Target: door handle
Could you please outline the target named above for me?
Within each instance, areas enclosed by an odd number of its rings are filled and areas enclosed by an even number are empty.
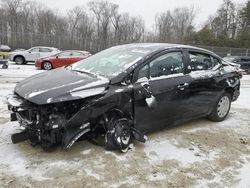
[[[189,85],[188,83],[184,83],[177,86],[178,89],[184,91],[182,90],[186,90],[184,89],[190,86]]]

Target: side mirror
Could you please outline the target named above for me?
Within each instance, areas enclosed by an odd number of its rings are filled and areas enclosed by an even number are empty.
[[[124,81],[125,84],[128,85],[132,84],[132,74],[131,74],[127,76]]]
[[[57,55],[56,58],[57,59],[60,57]]]
[[[224,67],[222,66],[218,69],[221,71],[225,70],[224,69]]]
[[[143,82],[142,87],[145,92],[146,98],[151,98],[152,94],[150,90],[149,91],[150,87],[148,83],[144,83]]]

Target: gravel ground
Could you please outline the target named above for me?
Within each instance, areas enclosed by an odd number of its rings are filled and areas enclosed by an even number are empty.
[[[72,188],[77,187],[239,187],[246,188],[250,187],[250,79],[250,75],[245,76],[242,80],[241,95],[237,102],[232,104],[232,109],[227,119],[221,123],[216,123],[203,119],[188,123],[156,133],[148,135],[149,139],[145,144],[136,142],[128,153],[124,154],[106,151],[101,147],[93,145],[86,141],[76,143],[71,149],[66,151],[59,148],[50,153],[46,153],[40,148],[30,146],[28,142],[15,145],[11,143],[10,135],[19,129],[17,123],[9,122],[8,118],[9,116],[5,102],[5,97],[11,92],[17,82],[33,74],[41,72],[35,69],[33,65],[28,65],[20,66],[11,64],[9,69],[4,70],[0,69],[0,187],[68,187]]]

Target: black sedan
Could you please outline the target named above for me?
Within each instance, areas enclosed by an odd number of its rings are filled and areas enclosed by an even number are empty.
[[[243,69],[246,73],[250,74],[250,56],[226,56],[228,57],[224,57],[223,60],[233,63],[239,64],[241,69]]]
[[[45,150],[57,145],[69,148],[78,140],[86,139],[102,145],[107,149],[118,149],[122,151],[127,151],[132,140],[137,140],[145,143],[147,133],[199,118],[206,117],[213,121],[221,121],[225,119],[230,110],[231,102],[238,98],[240,87],[240,77],[239,68],[228,64],[212,52],[191,46],[171,44],[129,44],[110,48],[70,66],[35,75],[17,84],[13,95],[8,97],[8,107],[11,112],[11,120],[19,122],[20,126],[24,127],[24,131],[12,135],[12,142],[17,143],[29,139],[33,145],[41,145]]]

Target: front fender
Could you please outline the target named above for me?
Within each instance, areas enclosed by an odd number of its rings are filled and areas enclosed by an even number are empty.
[[[89,132],[91,130],[90,125],[90,124],[88,121],[86,124],[85,122],[82,126],[78,127],[80,126],[72,126],[71,128],[67,129],[65,129],[65,132],[63,140],[63,148],[68,149],[81,137],[85,134]]]
[[[64,126],[65,131],[65,135],[63,139],[63,146],[67,148],[71,147],[71,146],[77,139],[82,137],[78,135],[84,134],[90,131],[91,131],[91,123],[96,122],[95,120],[99,117],[106,113],[111,111],[114,109],[118,109],[123,113],[127,115],[132,118],[132,101],[131,96],[132,98],[131,90],[123,92],[117,92],[117,89],[116,92],[110,92],[104,96],[101,97],[90,102],[90,103],[83,107],[75,114],[68,120]],[[87,123],[89,123],[88,130],[87,132],[81,131],[80,127]],[[75,140],[72,144],[71,143],[72,140]]]

